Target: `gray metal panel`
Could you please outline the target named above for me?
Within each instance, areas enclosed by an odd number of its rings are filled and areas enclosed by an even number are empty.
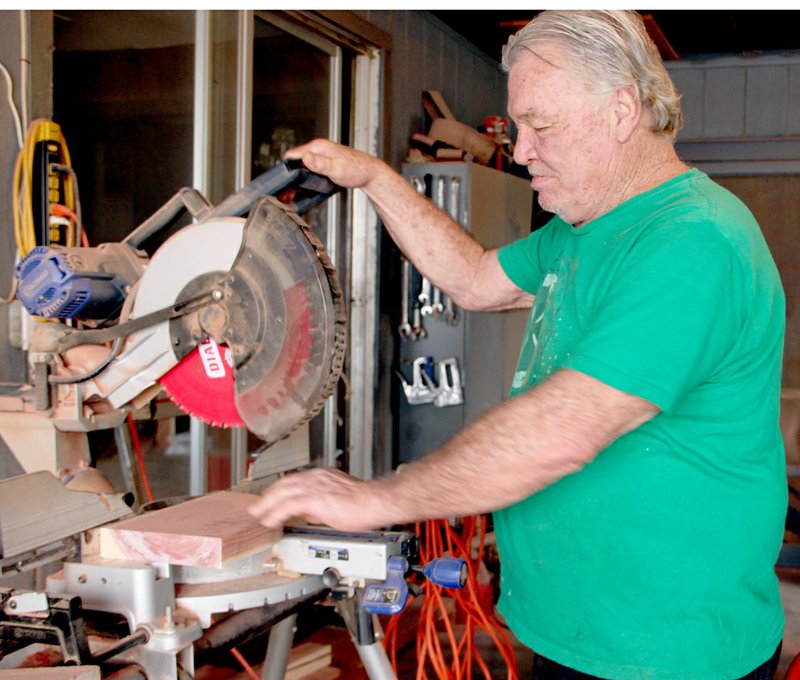
[[[788,116],[786,128],[786,133],[796,135],[800,134],[800,64],[793,64],[789,68]]]
[[[117,495],[68,490],[50,472],[40,471],[0,481],[0,513],[3,543],[0,547],[0,557],[6,558],[45,546],[56,541],[124,516],[133,512]]]
[[[713,69],[707,73],[705,79],[704,108],[704,119],[709,124],[703,129],[707,137],[720,137],[741,136],[744,131],[745,107],[745,71],[741,68]]]
[[[746,84],[746,102],[745,135],[759,136],[784,134],[787,120],[788,86],[789,69],[785,66],[770,66],[768,67],[755,67],[747,69]]]
[[[721,57],[692,61],[671,62],[666,65],[683,97],[686,124],[678,136],[677,148],[681,158],[713,175],[789,175],[799,173],[800,162],[796,148],[800,127],[800,53],[776,53],[749,57]]]
[[[528,316],[528,310],[498,313],[479,313],[466,315],[465,380],[469,380],[470,388],[465,390],[465,424],[507,397],[516,366],[522,335]],[[480,243],[487,247],[496,248],[526,236],[530,233],[531,206],[533,195],[528,182],[481,166],[470,165],[470,229]]]
[[[679,157],[712,175],[781,175],[800,174],[800,139],[776,138],[751,138],[753,139],[695,141],[676,144]]]
[[[399,461],[404,462],[416,459],[442,445],[473,419],[508,395],[528,311],[504,313],[469,313],[459,309],[459,324],[451,327],[440,319],[426,318],[427,337],[416,341],[406,340],[400,343],[400,359],[408,381],[411,376],[411,364],[416,357],[431,356],[436,363],[450,357],[456,357],[461,373],[465,403],[459,406],[409,405],[398,384],[398,407],[397,424]],[[529,234],[532,194],[528,181],[478,165],[468,163],[408,164],[403,171],[405,177],[430,175],[444,177],[448,187],[455,176],[462,186],[459,214],[463,216],[462,225],[487,247],[496,247]]]
[[[704,71],[696,71],[680,70],[671,74],[674,82],[678,90],[682,95],[681,103],[684,117],[684,126],[679,134],[679,138],[691,138],[702,137],[704,132],[704,122],[703,97],[705,77]]]

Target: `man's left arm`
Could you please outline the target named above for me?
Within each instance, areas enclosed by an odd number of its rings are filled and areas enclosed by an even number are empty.
[[[300,517],[341,530],[355,531],[448,516],[464,516],[492,511],[515,503],[582,468],[610,443],[656,416],[660,409],[642,398],[622,392],[582,373],[567,369],[556,372],[537,387],[488,411],[437,450],[386,478],[364,482],[327,467],[288,475],[268,488],[250,510],[265,525],[278,528],[291,518]]]

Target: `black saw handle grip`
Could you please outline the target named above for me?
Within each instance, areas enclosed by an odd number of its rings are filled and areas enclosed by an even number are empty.
[[[238,191],[228,197],[213,209],[209,216],[241,216],[247,213],[259,198],[264,195],[276,195],[285,190],[293,188],[298,191],[296,202],[296,212],[301,215],[343,189],[326,177],[312,172],[304,166],[300,160],[293,159],[284,161],[262,174]]]
[[[262,174],[214,207],[197,190],[186,187],[179,190],[171,199],[127,236],[123,241],[135,249],[140,249],[154,237],[168,231],[187,210],[197,220],[205,220],[211,217],[238,216],[246,215],[261,196],[268,195],[274,196],[287,189],[293,188],[297,190],[295,198],[295,211],[301,215],[342,189],[327,178],[312,172],[304,166],[300,160],[284,161]]]

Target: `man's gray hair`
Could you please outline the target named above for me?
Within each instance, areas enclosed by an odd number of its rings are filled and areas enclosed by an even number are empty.
[[[634,11],[593,10],[589,11],[554,10],[541,13],[509,39],[503,50],[502,65],[506,71],[527,54],[534,52],[537,44],[556,41],[566,49],[571,71],[583,80],[588,92],[609,93],[618,88],[630,88],[646,110],[653,114],[653,131],[668,134],[674,138],[682,123],[680,97],[653,42],[648,35],[641,17]]]

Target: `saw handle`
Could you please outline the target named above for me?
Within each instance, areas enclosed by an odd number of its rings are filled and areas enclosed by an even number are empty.
[[[247,214],[259,198],[264,195],[276,195],[289,188],[298,189],[295,211],[300,216],[342,189],[327,178],[312,172],[303,165],[301,161],[293,159],[281,162],[252,181],[214,207],[197,190],[187,187],[180,189],[170,200],[126,237],[123,242],[135,249],[141,249],[152,238],[174,224],[187,210],[197,222],[216,217],[238,217]]]
[[[293,188],[298,190],[299,199],[296,203],[296,212],[301,215],[339,191],[341,187],[335,184],[325,177],[312,172],[303,165],[301,161],[292,159],[282,162],[259,176],[241,189],[224,200],[210,212],[210,217],[239,216],[246,214],[263,194],[274,196],[287,189]]]

